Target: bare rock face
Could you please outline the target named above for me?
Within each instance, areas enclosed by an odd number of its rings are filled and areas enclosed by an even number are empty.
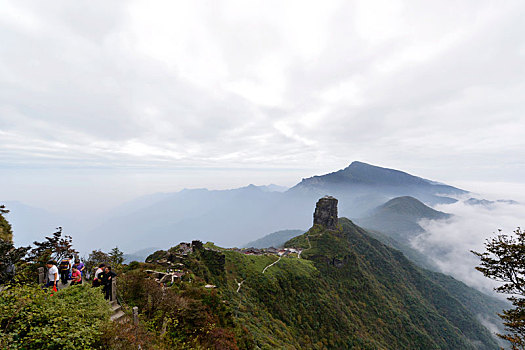
[[[335,198],[330,196],[326,196],[318,200],[314,214],[314,225],[318,224],[323,226],[334,231],[337,227],[338,221],[338,215],[337,208],[338,200]]]

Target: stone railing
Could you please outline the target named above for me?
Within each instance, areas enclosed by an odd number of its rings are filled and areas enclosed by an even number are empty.
[[[116,278],[112,278],[111,287],[111,292],[110,301],[116,301],[117,299],[117,289]]]

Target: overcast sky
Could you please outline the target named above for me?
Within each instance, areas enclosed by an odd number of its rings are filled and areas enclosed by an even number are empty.
[[[476,190],[525,189],[525,20],[525,1],[506,1],[311,1],[26,1],[0,1],[0,199],[14,199],[58,209],[73,202],[86,206],[105,198],[101,206],[109,206],[139,194],[193,187],[228,188],[252,183],[293,185],[303,177],[338,170],[356,159]]]

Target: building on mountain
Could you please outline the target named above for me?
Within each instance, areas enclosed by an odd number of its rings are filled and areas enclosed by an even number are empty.
[[[188,255],[192,250],[191,245],[190,243],[182,242],[179,245],[179,253],[183,255]]]

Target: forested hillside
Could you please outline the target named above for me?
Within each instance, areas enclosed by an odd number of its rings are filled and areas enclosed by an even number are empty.
[[[439,284],[433,281],[428,274],[411,263],[399,252],[370,237],[366,232],[347,219],[339,219],[339,230],[331,231],[317,225],[304,234],[286,242],[288,248],[298,248],[302,255],[291,254],[281,257],[269,254],[252,255],[229,249],[222,249],[209,244],[202,249],[189,254],[184,263],[196,277],[217,286],[216,291],[228,306],[234,323],[248,329],[251,340],[242,339],[243,344],[264,349],[346,349],[350,348],[369,349],[494,349],[498,348],[489,332],[463,304]],[[162,260],[163,254],[158,252],[155,257]]]

